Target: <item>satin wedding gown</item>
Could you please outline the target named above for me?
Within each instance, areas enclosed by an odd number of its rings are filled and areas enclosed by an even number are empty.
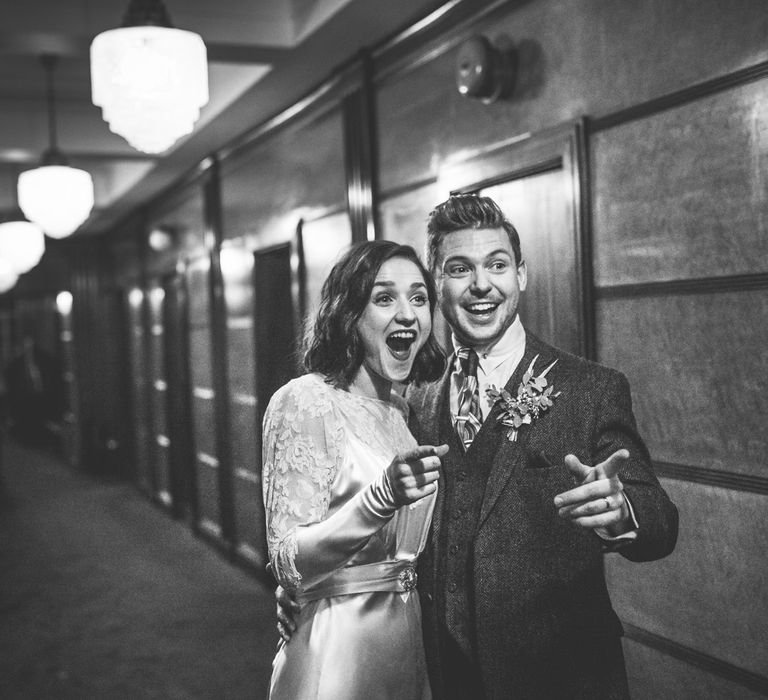
[[[434,503],[434,494],[397,510],[383,472],[393,458],[417,445],[406,425],[407,404],[394,393],[390,403],[357,395],[328,385],[320,374],[309,374],[287,383],[271,399],[264,420],[264,493],[270,561],[277,580],[287,589],[295,591],[301,607],[297,629],[289,643],[281,642],[273,666],[270,696],[271,700],[426,700],[431,697],[425,669],[419,601],[415,585],[415,560],[425,545]]]

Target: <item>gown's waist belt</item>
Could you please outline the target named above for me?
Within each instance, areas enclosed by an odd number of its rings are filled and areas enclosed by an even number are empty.
[[[417,577],[413,561],[401,560],[351,566],[336,570],[330,575],[309,588],[298,593],[297,601],[301,604],[322,598],[360,593],[377,592],[405,592],[415,590],[417,582]]]

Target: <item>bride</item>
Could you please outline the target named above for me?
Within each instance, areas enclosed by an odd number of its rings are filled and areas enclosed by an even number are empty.
[[[407,405],[391,385],[437,379],[444,361],[432,333],[432,315],[436,299],[434,284],[412,248],[385,241],[372,241],[353,247],[334,267],[323,287],[321,304],[303,363],[309,373],[286,384],[272,397],[264,417],[263,482],[271,570],[279,583],[293,595],[300,606],[298,626],[289,643],[281,642],[273,666],[270,695],[271,700],[374,700],[378,699],[423,700],[431,697],[425,666],[415,569],[416,559],[425,544],[434,503],[440,460],[448,446],[417,446],[407,426]]]

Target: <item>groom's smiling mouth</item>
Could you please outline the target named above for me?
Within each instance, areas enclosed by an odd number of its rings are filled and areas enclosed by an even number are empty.
[[[471,304],[464,307],[467,312],[473,316],[481,318],[489,317],[498,307],[501,304],[497,302],[480,302]]]
[[[399,330],[390,334],[386,339],[386,343],[393,355],[398,359],[406,359],[409,355],[411,347],[415,342],[417,337],[416,331],[412,330]]]

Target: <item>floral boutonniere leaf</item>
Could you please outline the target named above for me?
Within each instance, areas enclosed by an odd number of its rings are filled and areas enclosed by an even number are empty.
[[[516,441],[519,429],[524,425],[529,425],[543,413],[553,406],[553,400],[557,398],[561,392],[554,392],[554,387],[547,381],[547,375],[557,362],[556,359],[538,375],[534,375],[534,366],[539,356],[535,355],[523,377],[514,397],[505,389],[498,390],[495,386],[491,386],[485,391],[492,405],[498,404],[500,409],[497,421],[507,428],[506,437],[511,441]]]

